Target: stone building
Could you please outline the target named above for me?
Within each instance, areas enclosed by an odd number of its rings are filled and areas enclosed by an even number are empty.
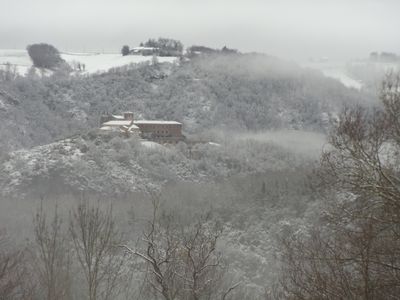
[[[182,123],[174,121],[168,121],[146,120],[137,120],[133,123],[138,126],[141,133],[142,138],[158,141],[167,142],[178,142],[183,140],[182,129]]]
[[[174,121],[152,120],[134,120],[134,116],[132,112],[126,112],[121,115],[113,115],[103,116],[101,119],[101,130],[105,130],[109,131],[114,130],[127,133],[137,134],[144,139],[146,139],[162,143],[176,143],[185,139],[184,135],[182,133],[182,123]]]

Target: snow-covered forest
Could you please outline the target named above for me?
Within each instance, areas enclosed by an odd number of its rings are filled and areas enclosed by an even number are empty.
[[[326,1],[327,8],[313,0],[272,2],[222,0],[216,4],[172,1],[156,7],[138,0],[129,3],[119,0],[113,5],[101,0],[87,7],[81,3],[60,1],[56,9],[50,0],[38,0],[41,17],[34,21],[15,4],[10,5],[10,13],[0,19],[0,300],[158,300],[327,299],[398,299],[400,291],[400,60],[392,32],[383,20],[372,21],[378,12],[389,20],[396,5],[375,4],[363,10],[343,0]],[[167,124],[180,125],[178,140],[167,139]],[[4,31],[4,25],[13,26],[13,35]],[[10,18],[14,10],[25,18]],[[353,11],[360,12],[355,23]],[[24,3],[27,11],[34,4]]]
[[[381,96],[384,106],[369,93],[350,88],[317,72],[266,55],[233,53],[229,54],[213,53],[171,63],[151,62],[117,68],[95,75],[69,73],[61,70],[47,76],[10,74],[10,70],[2,71],[1,92],[2,138],[0,180],[1,191],[2,261],[7,275],[1,278],[1,292],[15,298],[36,297],[50,299],[109,299],[153,298],[178,299],[237,299],[319,297],[330,299],[328,294],[333,287],[337,297],[363,297],[367,284],[363,276],[364,252],[356,252],[367,243],[380,243],[381,234],[366,239],[364,230],[379,230],[380,220],[368,221],[386,205],[396,205],[380,195],[388,184],[389,197],[395,197],[397,149],[396,113],[399,105],[395,77],[389,77]],[[176,145],[161,144],[97,130],[102,112],[114,113],[133,107],[135,114],[150,118],[181,120],[187,137],[203,141],[193,145],[181,142]],[[380,265],[372,265],[369,276],[377,276],[376,272],[397,272],[393,254],[371,253]],[[346,282],[337,282],[333,277],[336,272],[351,275]],[[358,235],[357,244],[343,250],[340,243],[353,242],[353,235]],[[371,211],[364,212],[364,201],[375,201]],[[371,293],[385,295],[385,291],[376,287]],[[374,177],[364,178],[364,171],[374,172]],[[333,266],[328,259],[330,254],[338,260]],[[357,180],[367,180],[367,187],[359,186]],[[322,282],[310,281],[310,276],[318,276]],[[341,284],[349,284],[354,287],[349,290]],[[322,259],[316,266],[312,260]]]

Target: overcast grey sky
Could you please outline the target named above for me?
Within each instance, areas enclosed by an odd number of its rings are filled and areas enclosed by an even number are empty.
[[[305,59],[309,57],[351,58],[364,57],[372,50],[400,52],[400,0],[11,0],[10,0],[0,0],[2,14],[0,18],[0,48],[24,48],[28,44],[36,42],[48,42],[65,51],[99,50],[110,51],[118,51],[124,43],[133,46],[151,37],[165,36],[179,39],[187,46],[194,44],[201,44],[217,47],[227,46],[244,51],[256,51],[293,59]]]

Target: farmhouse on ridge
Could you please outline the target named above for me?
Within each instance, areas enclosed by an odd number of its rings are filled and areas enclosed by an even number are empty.
[[[129,52],[130,55],[141,55],[145,56],[158,55],[159,53],[159,49],[154,47],[147,47],[139,46],[141,47],[136,47],[132,48]]]
[[[133,112],[124,112],[123,115],[110,115],[102,116],[100,121],[101,125],[100,130],[109,131],[116,131],[128,134],[138,134],[141,138],[164,143],[176,143],[185,139],[184,135],[182,133],[182,123],[174,121],[152,120],[134,120],[134,116]]]

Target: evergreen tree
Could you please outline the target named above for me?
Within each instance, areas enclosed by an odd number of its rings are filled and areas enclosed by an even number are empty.
[[[124,56],[128,55],[130,51],[130,49],[128,45],[124,45],[121,50],[121,54]]]

